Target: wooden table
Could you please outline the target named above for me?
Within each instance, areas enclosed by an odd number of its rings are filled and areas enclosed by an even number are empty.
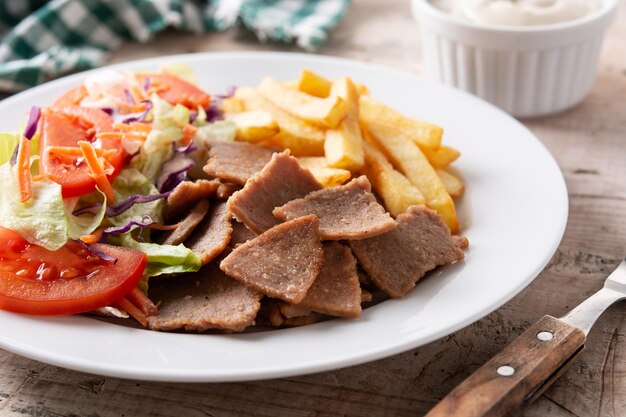
[[[598,78],[589,97],[574,109],[552,117],[523,121],[543,142],[555,156],[565,176],[570,195],[570,217],[564,239],[550,264],[532,284],[505,306],[465,329],[415,350],[372,363],[325,373],[279,380],[244,383],[202,384],[147,383],[94,376],[47,365],[0,351],[0,416],[159,416],[361,416],[420,416],[457,384],[545,313],[559,316],[600,288],[606,275],[615,268],[626,251],[626,3],[620,1],[620,12],[607,37]],[[602,316],[590,335],[586,350],[575,365],[534,404],[523,412],[526,417],[566,416],[621,417],[626,416],[626,309],[623,304],[615,306]],[[380,63],[423,74],[418,27],[410,14],[408,1],[356,0],[328,43],[319,53]],[[184,52],[244,50],[296,50],[287,46],[259,45],[250,33],[235,30],[222,34],[212,34],[197,38],[192,35],[168,32],[146,45],[125,45],[114,57],[114,62]]]

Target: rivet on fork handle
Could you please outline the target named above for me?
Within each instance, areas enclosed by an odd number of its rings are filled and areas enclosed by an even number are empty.
[[[520,409],[523,404],[535,400],[571,363],[571,359],[579,353],[584,345],[586,337],[583,331],[576,327],[550,316],[545,316],[457,387],[428,413],[426,417],[505,417]]]

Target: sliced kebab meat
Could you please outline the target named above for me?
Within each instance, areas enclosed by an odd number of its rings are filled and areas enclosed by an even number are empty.
[[[244,185],[249,178],[262,169],[270,160],[273,154],[280,151],[280,149],[256,145],[245,142],[223,141],[210,141],[209,159],[203,169],[208,176],[235,184]]]
[[[261,294],[254,290],[225,275],[216,264],[211,264],[197,272],[168,278],[156,279],[150,285],[150,296],[159,306],[159,314],[148,318],[148,327],[154,330],[169,331],[181,329],[200,332],[210,329],[219,329],[233,331],[242,331],[247,327],[254,325],[255,319],[260,307]]]
[[[329,242],[324,244],[324,265],[318,276],[309,289],[305,297],[297,306],[317,312],[334,316],[353,318],[358,317],[361,312],[361,302],[362,294],[357,273],[356,260],[347,246],[337,242]]]
[[[220,202],[213,205],[210,209],[208,214],[196,228],[188,239],[183,244],[199,256],[203,265],[207,264],[221,254],[228,245],[230,241],[232,232],[231,215],[225,202]]]
[[[360,176],[347,184],[314,191],[302,198],[293,200],[273,210],[274,216],[283,221],[290,220],[307,215],[313,214],[317,216],[320,222],[320,235],[323,240],[364,239],[390,231],[398,225],[395,221],[377,201],[371,190],[371,184],[365,176]]]
[[[205,217],[209,211],[210,204],[208,200],[201,200],[179,224],[177,228],[171,231],[165,233],[159,237],[158,243],[169,245],[178,245],[186,240]]]
[[[273,210],[292,200],[301,198],[314,191],[322,189],[321,185],[312,175],[309,171],[301,167],[296,159],[290,155],[289,150],[273,156],[271,160],[259,173],[248,180],[243,189],[235,193],[228,201],[228,206],[236,219],[244,223],[248,228],[256,233],[262,233],[278,224],[279,220],[272,214]]]
[[[225,273],[246,285],[270,297],[278,298],[290,303],[296,304],[302,301],[321,270],[323,265],[324,252],[318,234],[319,222],[315,216],[306,216],[276,226],[255,238],[240,245],[221,261],[220,267]]]
[[[464,259],[463,248],[467,248],[467,238],[451,235],[450,230],[437,213],[423,206],[411,206],[406,213],[400,215],[397,219],[398,227],[386,233],[365,240],[354,240],[349,242],[352,251],[375,285],[391,297],[400,297],[406,295],[425,274],[436,267]]]

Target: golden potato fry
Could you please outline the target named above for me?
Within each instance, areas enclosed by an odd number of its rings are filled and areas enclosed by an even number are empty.
[[[234,113],[246,111],[246,107],[244,102],[236,98],[232,97],[233,98],[228,98],[223,100],[220,107],[223,112],[228,113]]]
[[[368,96],[370,95],[369,89],[363,84],[357,83],[355,83],[359,96],[363,95]]]
[[[292,90],[298,90],[299,84],[299,80],[290,80],[282,82],[284,86]]]
[[[337,128],[327,130],[324,148],[326,158],[330,167],[347,169],[354,172],[362,167],[364,163],[364,155],[363,153],[361,131],[359,123],[359,97],[354,84],[347,76],[333,82],[331,90],[331,95],[336,95],[344,99],[348,106],[348,112]]]
[[[318,181],[325,187],[337,186],[343,184],[351,178],[351,172],[345,169],[331,168],[328,166],[328,162],[325,157],[298,157],[297,159],[301,166],[309,170]]]
[[[364,141],[363,146],[365,153],[365,164],[361,172],[366,175],[372,184],[373,189],[383,200],[385,207],[394,218],[405,212],[411,205],[421,205],[425,203],[424,195],[402,174],[394,169],[383,154],[379,151],[370,143]]]
[[[368,128],[371,133],[375,135],[392,136],[397,136],[409,141],[417,143],[420,148],[429,148],[435,150],[439,148],[443,131],[441,127],[428,123],[412,119],[372,99],[369,96],[363,95],[360,98],[360,105],[359,110],[361,119]]]
[[[463,194],[464,190],[464,185],[461,180],[451,173],[445,170],[437,169],[436,171],[443,183],[448,193],[453,198],[459,198]]]
[[[351,178],[351,172],[347,170],[335,168],[317,167],[311,167],[306,169],[308,169],[316,179],[319,182],[325,187],[330,187],[344,184],[346,182]]]
[[[299,91],[294,91],[272,78],[266,77],[259,86],[259,90],[264,97],[276,106],[293,115],[311,123],[332,128],[336,128],[346,115],[348,108],[347,103],[341,98],[334,95],[323,99],[306,94]]]
[[[227,114],[226,118],[233,121],[236,127],[236,139],[238,140],[252,142],[257,142],[268,139],[278,133],[280,129],[274,117],[270,113],[263,111],[247,111],[245,112]]]
[[[329,168],[328,162],[324,156],[320,157],[297,157],[298,162],[302,167],[309,168]]]
[[[331,89],[331,82],[325,78],[309,70],[305,69],[301,72],[297,87],[299,91],[321,98],[325,98],[329,96]]]
[[[447,192],[443,183],[418,146],[404,135],[399,135],[388,129],[373,129],[369,129],[370,136],[391,162],[396,167],[418,188],[423,195],[427,206],[440,214],[452,233],[457,233],[459,229],[459,224],[453,200]]]
[[[255,89],[242,87],[237,89],[234,97],[244,103],[245,110],[256,110],[268,112],[274,117],[280,129],[279,133],[268,139],[269,144],[280,147],[284,149],[289,148],[295,156],[319,156],[324,155],[324,150],[325,130],[315,125],[306,122],[294,116],[275,106],[267,100]]]
[[[296,84],[298,90],[317,97],[324,98],[330,94],[332,84],[331,81],[310,70],[303,70],[299,79]],[[370,95],[368,88],[364,85],[359,83],[354,83],[357,91],[358,95]],[[289,82],[289,86],[293,86],[292,82]]]
[[[441,145],[437,150],[433,150],[429,148],[420,148],[429,161],[434,168],[441,169],[446,167],[456,160],[461,154],[459,151],[449,146]]]

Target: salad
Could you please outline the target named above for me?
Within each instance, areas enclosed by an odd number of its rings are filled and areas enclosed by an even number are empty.
[[[235,130],[228,121],[219,121],[220,113],[216,104],[223,96],[212,97],[195,85],[195,77],[190,68],[178,64],[164,66],[157,72],[127,72],[104,70],[89,75],[83,84],[68,91],[47,107],[33,106],[18,132],[0,133],[0,309],[21,313],[42,315],[73,314],[93,311],[120,316],[131,316],[144,325],[156,308],[146,295],[149,278],[159,275],[198,271],[201,259],[184,245],[159,244],[151,240],[151,232],[174,230],[178,224],[167,224],[163,217],[164,202],[177,185],[191,176],[198,163],[194,159],[203,146],[203,138],[234,135]]]

